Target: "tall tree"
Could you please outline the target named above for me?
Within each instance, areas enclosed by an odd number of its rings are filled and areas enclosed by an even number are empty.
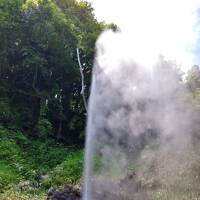
[[[1,94],[0,103],[7,105],[7,113],[4,117],[7,121],[6,123],[14,125],[30,134],[32,136],[41,137],[45,119],[52,128],[54,137],[65,142],[73,142],[78,143],[83,141],[85,117],[85,111],[80,93],[81,89],[81,80],[76,53],[76,47],[80,48],[80,55],[86,80],[86,93],[88,96],[90,83],[90,76],[93,62],[94,50],[94,43],[99,34],[106,26],[104,23],[98,23],[93,14],[93,10],[90,4],[85,1],[65,0],[18,0],[14,1],[10,0],[0,0],[0,35],[1,39],[0,58],[0,88]],[[15,120],[11,123],[10,112]],[[44,106],[46,111],[44,112]]]

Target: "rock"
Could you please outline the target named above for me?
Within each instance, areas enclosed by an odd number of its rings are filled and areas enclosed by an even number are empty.
[[[20,182],[19,187],[21,192],[29,189],[31,185],[31,182],[27,180],[27,181]]]
[[[41,175],[40,177],[40,181],[45,182],[47,179],[48,181],[49,175]]]
[[[63,190],[61,191],[57,191],[49,190],[47,198],[47,200],[80,200],[81,198],[81,191],[80,187],[69,185],[65,185]]]

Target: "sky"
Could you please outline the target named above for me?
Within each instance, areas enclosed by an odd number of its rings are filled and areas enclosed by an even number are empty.
[[[160,53],[165,55],[168,59],[177,60],[178,64],[183,65],[183,70],[187,72],[187,68],[193,64],[199,64],[200,62],[197,55],[198,50],[196,45],[198,37],[198,35],[194,27],[196,23],[196,16],[195,11],[200,5],[200,0],[87,0],[92,3],[96,17],[100,21],[104,21],[108,23],[114,22],[118,25],[127,41],[126,42],[131,44],[136,49],[145,49],[147,55]],[[192,52],[196,52],[196,54],[192,54]]]

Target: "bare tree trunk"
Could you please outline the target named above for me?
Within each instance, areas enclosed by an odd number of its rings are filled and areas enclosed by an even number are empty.
[[[85,94],[85,90],[84,77],[82,65],[80,59],[79,53],[79,49],[77,47],[77,56],[80,70],[82,81],[82,86],[81,93],[83,98],[84,106],[86,110],[87,113],[87,104]]]

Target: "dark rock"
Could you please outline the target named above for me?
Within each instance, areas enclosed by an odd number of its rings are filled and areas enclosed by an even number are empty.
[[[77,187],[70,185],[65,185],[64,189],[61,191],[56,191],[50,190],[48,193],[47,200],[80,200],[81,198],[81,189],[78,187]]]

